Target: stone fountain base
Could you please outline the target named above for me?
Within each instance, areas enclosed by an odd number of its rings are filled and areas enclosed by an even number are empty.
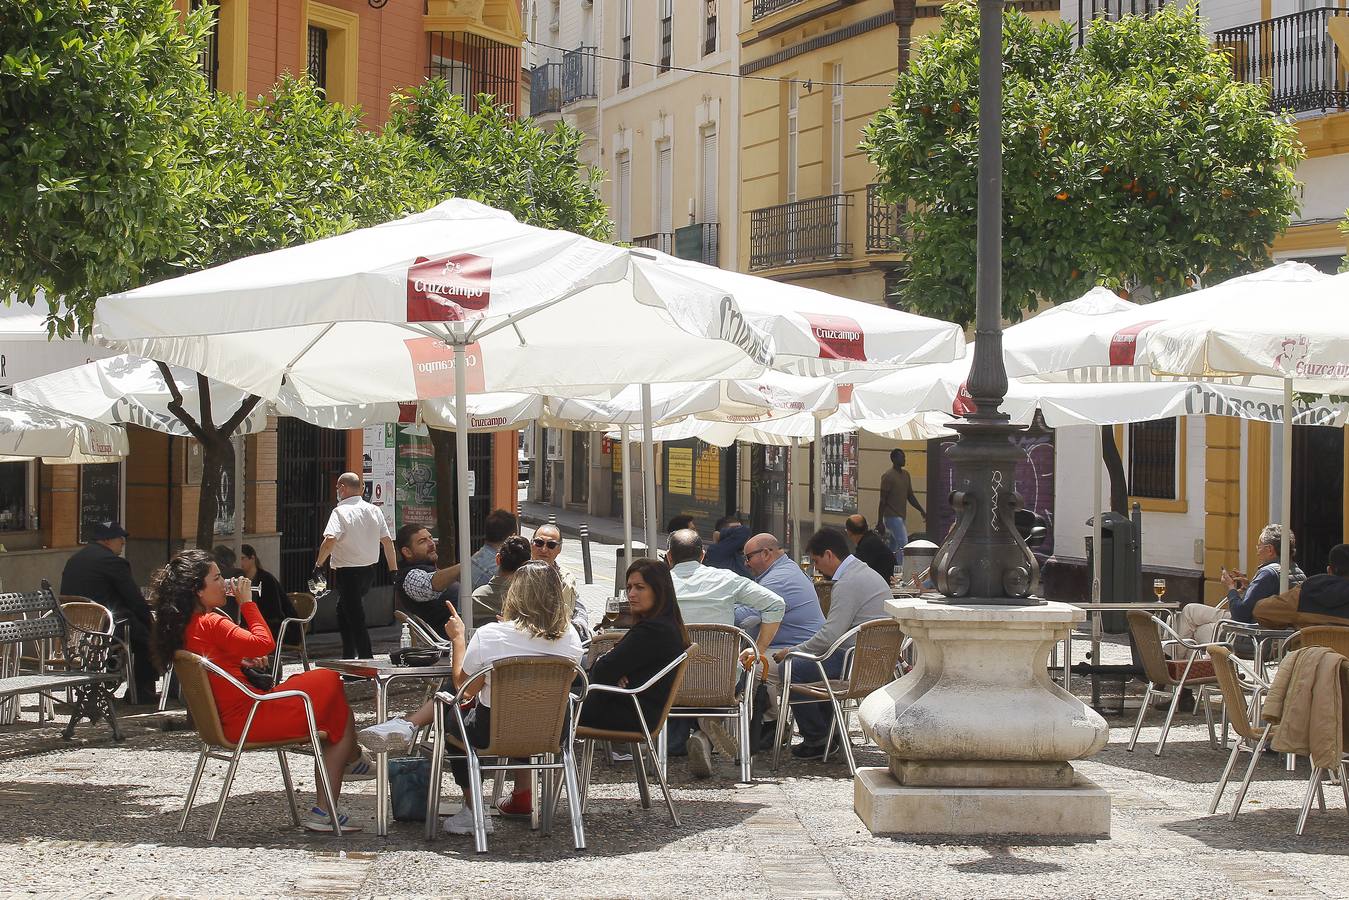
[[[854,784],[855,811],[873,833],[950,834],[1025,834],[1063,836],[1108,836],[1110,831],[1110,794],[1074,770],[1068,762],[1100,751],[1109,731],[1102,717],[1051,681],[1047,669],[1049,650],[1085,613],[1064,603],[1010,606],[908,599],[892,601],[889,610],[915,642],[918,663],[912,672],[865,699],[859,715],[865,731],[892,760],[888,768],[860,769]]]

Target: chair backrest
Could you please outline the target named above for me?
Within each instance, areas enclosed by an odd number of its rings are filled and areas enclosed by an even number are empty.
[[[872,620],[861,625],[856,638],[852,666],[846,693],[839,699],[859,699],[866,696],[894,680],[896,667],[900,659],[905,636],[897,621],[888,618]]]
[[[66,623],[57,600],[48,581],[43,579],[40,590],[32,592],[0,594],[0,645],[17,644],[66,638]]]
[[[114,620],[112,612],[106,606],[84,598],[71,595],[61,595],[60,602],[62,613],[68,622],[87,631],[112,635],[114,628]]]
[[[288,592],[288,598],[296,611],[297,617],[304,622],[303,631],[307,632],[317,610],[317,603],[313,594],[308,592]]]
[[[1300,646],[1306,647],[1313,646],[1329,648],[1339,653],[1343,656],[1349,657],[1349,627],[1334,625],[1305,626],[1299,633]]]
[[[666,702],[657,721],[646,723],[653,736],[658,736],[664,727],[669,715],[681,690],[690,661],[699,652],[699,646],[696,642],[691,644],[684,652],[684,659],[675,670]]]
[[[519,758],[558,752],[563,742],[572,685],[577,673],[584,674],[570,659],[551,656],[523,656],[499,660],[491,667],[491,705],[490,743],[480,754]]]
[[[201,740],[208,745],[219,747],[229,747],[233,745],[225,736],[207,672],[202,665],[201,657],[186,650],[178,650],[173,657],[173,673],[179,683],[182,696]]]
[[[1247,739],[1256,739],[1258,736],[1248,716],[1247,696],[1241,684],[1235,662],[1230,651],[1226,647],[1209,647],[1209,652],[1223,699],[1227,717],[1233,730],[1241,737]]]
[[[715,624],[689,624],[686,628],[693,646],[698,650],[690,653],[683,681],[673,705],[681,707],[730,707],[736,704],[736,690],[740,670],[739,655],[745,644],[745,633],[734,626]]]
[[[607,631],[594,634],[589,645],[589,662],[592,667],[594,663],[611,650],[624,638],[624,632],[618,631]]]
[[[1149,612],[1141,610],[1129,610],[1127,614],[1130,631],[1147,679],[1155,685],[1163,686],[1173,684],[1167,664],[1158,629]]]

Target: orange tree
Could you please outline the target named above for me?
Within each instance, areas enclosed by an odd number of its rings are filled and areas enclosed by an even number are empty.
[[[1003,312],[1013,322],[1040,303],[1073,300],[1096,283],[1127,292],[1135,301],[1159,298],[1250,271],[1269,263],[1268,247],[1297,209],[1295,170],[1303,155],[1293,125],[1270,112],[1265,88],[1236,80],[1227,56],[1211,46],[1194,11],[1167,8],[1153,16],[1094,23],[1078,50],[1069,23],[1035,21],[1009,8],[1004,19],[1004,115]],[[943,27],[915,50],[908,69],[899,76],[890,104],[866,128],[862,146],[876,166],[887,198],[905,204],[907,269],[892,300],[906,308],[967,324],[974,315],[977,166],[978,9],[968,0],[945,5]]]

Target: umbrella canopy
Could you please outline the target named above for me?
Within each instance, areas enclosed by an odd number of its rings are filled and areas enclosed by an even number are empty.
[[[453,402],[445,397],[413,403],[387,403],[353,404],[343,406],[309,407],[284,397],[273,405],[277,413],[298,418],[321,427],[335,429],[352,429],[387,423],[420,424],[444,430],[455,430],[457,422]],[[467,400],[469,433],[484,433],[518,429],[540,417],[544,406],[544,398],[537,395],[509,392],[470,395]]]
[[[189,430],[169,409],[173,395],[158,365],[151,360],[123,354],[30,379],[13,385],[14,396],[82,417],[105,423],[132,424],[179,437],[191,437]],[[211,413],[215,421],[226,421],[240,406],[247,396],[235,387],[208,380]],[[174,365],[169,370],[182,397],[185,412],[202,422],[200,382],[196,373]],[[241,424],[236,434],[250,434],[265,430],[267,418],[266,408],[254,410]]]
[[[128,453],[127,434],[120,428],[59,412],[31,402],[0,394],[0,462],[40,458],[51,464],[112,462]]]

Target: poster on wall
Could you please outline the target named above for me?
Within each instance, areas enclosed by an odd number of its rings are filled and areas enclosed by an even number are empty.
[[[1046,556],[1054,554],[1054,539],[1055,457],[1053,436],[1051,432],[1016,434],[1011,441],[1019,453],[1015,471],[1015,488],[1022,496],[1025,509],[1032,511],[1043,520],[1049,531],[1044,543],[1035,549],[1037,553]],[[956,489],[954,468],[949,455],[957,442],[953,438],[931,440],[928,444],[928,539],[939,544],[954,520],[954,511],[948,501],[950,492]]]
[[[436,483],[433,445],[423,426],[397,425],[396,432],[394,467],[395,514],[397,527],[412,523],[434,529],[436,523]]]
[[[680,514],[693,515],[700,532],[710,538],[715,521],[730,509],[728,483],[734,483],[734,449],[720,448],[695,439],[681,441],[664,443],[662,451],[663,482],[661,486],[663,514],[665,519]]]
[[[363,468],[362,473],[365,485],[364,496],[367,501],[380,508],[391,530],[395,529],[396,516],[395,487],[396,430],[398,426],[390,423],[363,428]]]

